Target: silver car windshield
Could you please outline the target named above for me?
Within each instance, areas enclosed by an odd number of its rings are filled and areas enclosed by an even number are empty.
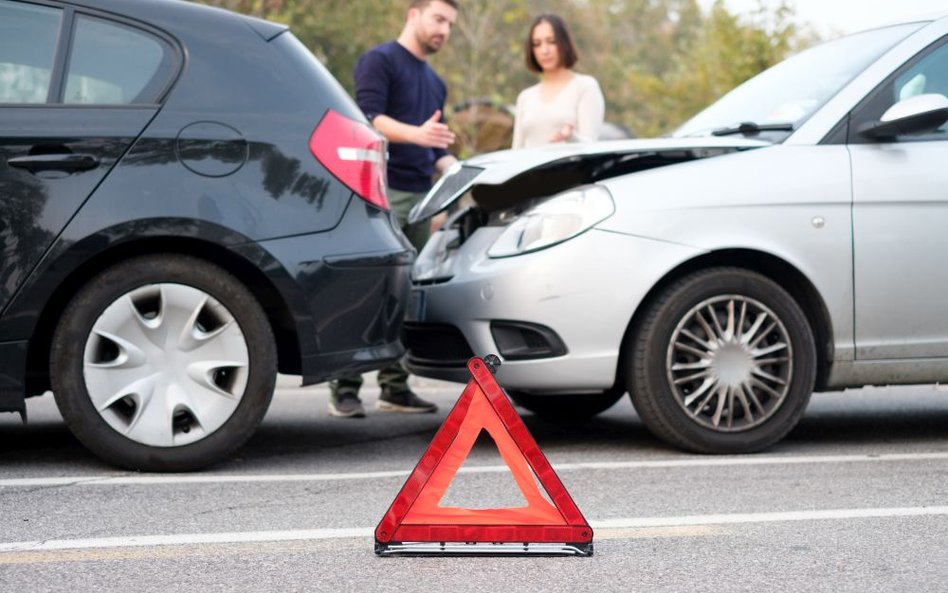
[[[710,135],[715,132],[730,133],[742,124],[749,124],[765,130],[767,126],[779,134],[778,139],[785,138],[862,71],[889,49],[926,23],[910,23],[857,33],[815,46],[781,62],[737,87],[681,126],[673,135],[677,137]]]

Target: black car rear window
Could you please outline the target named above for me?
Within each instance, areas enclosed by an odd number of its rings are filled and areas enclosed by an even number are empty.
[[[67,73],[63,102],[70,104],[151,104],[157,102],[174,73],[174,55],[170,46],[163,40],[144,31],[102,19],[81,15],[76,20]]]

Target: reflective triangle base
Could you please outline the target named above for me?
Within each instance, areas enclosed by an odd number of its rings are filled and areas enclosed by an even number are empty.
[[[441,555],[455,556],[482,555],[539,556],[593,556],[593,543],[518,543],[410,542],[392,543],[386,544],[376,542],[375,553],[380,556]]]

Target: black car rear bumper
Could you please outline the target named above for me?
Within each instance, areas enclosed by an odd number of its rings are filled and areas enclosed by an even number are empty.
[[[305,385],[348,374],[378,369],[400,359],[405,352],[401,342],[403,320],[410,293],[410,272],[415,253],[408,241],[394,226],[389,215],[353,197],[339,225],[330,231],[263,242],[237,248],[247,256],[261,248],[276,262],[268,276],[281,293],[293,318],[299,346],[300,370]],[[326,254],[316,259],[305,258],[306,254]]]

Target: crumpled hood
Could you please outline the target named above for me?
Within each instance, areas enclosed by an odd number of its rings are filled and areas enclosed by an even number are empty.
[[[454,165],[438,181],[426,197],[413,208],[408,219],[411,224],[432,217],[447,208],[474,186],[498,186],[498,196],[491,201],[505,203],[521,196],[525,199],[564,190],[574,186],[640,170],[768,146],[772,143],[736,137],[696,137],[692,138],[670,138],[605,141],[584,144],[564,143],[529,149],[505,150],[479,155]]]

